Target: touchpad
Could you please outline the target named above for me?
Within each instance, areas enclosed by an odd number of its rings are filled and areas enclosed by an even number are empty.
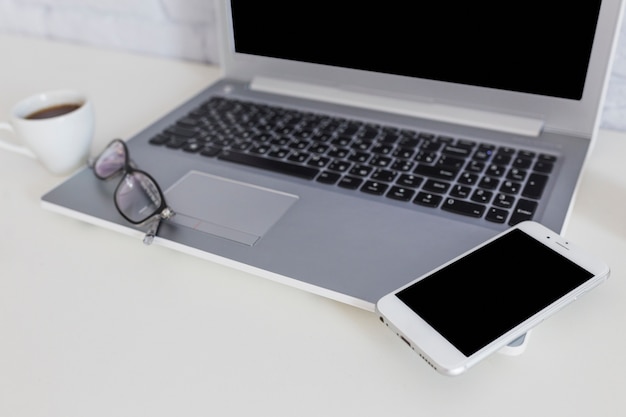
[[[167,203],[177,214],[169,221],[227,239],[248,245],[254,245],[287,211],[297,200],[297,196],[192,170],[165,192]]]

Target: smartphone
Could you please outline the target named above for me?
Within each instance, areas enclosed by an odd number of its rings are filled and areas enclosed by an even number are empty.
[[[376,304],[376,310],[381,321],[437,371],[446,375],[458,375],[523,335],[547,318],[608,278],[610,271],[608,266],[601,260],[537,222],[527,221],[518,224],[402,287],[382,297]]]

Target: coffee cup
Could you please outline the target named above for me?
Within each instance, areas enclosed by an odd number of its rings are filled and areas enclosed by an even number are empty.
[[[86,95],[79,92],[68,90],[56,90],[36,94],[20,101],[12,108],[9,122],[0,122],[0,148],[12,151],[39,160],[48,171],[56,175],[63,175],[71,173],[86,162],[90,149],[95,126],[93,105]],[[5,135],[2,131],[11,132]]]

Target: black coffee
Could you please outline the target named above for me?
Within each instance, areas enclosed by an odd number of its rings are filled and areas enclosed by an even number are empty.
[[[71,112],[81,107],[81,104],[62,104],[42,109],[39,110],[26,116],[26,119],[34,120],[35,119],[45,119],[60,116]]]

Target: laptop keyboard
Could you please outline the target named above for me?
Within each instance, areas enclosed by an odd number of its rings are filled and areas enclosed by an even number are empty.
[[[485,220],[510,225],[533,218],[557,159],[555,155],[535,152],[524,148],[498,146],[490,143],[451,137],[428,132],[403,129],[221,97],[213,97],[149,141],[152,144],[302,178],[331,186],[360,192]]]

